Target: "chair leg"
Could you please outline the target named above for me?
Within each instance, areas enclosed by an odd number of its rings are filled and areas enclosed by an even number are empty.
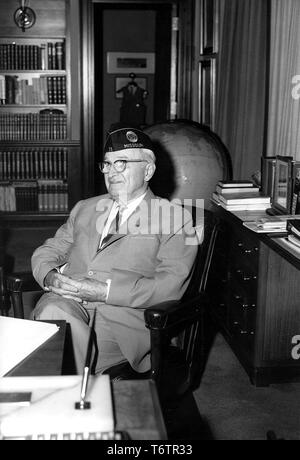
[[[9,276],[7,280],[7,289],[10,296],[14,314],[14,317],[17,318],[24,319],[24,309],[22,295],[22,285],[23,283],[21,279],[11,276]]]
[[[4,274],[3,269],[4,268],[0,267],[0,314],[7,317],[11,306],[10,301],[10,299],[6,289],[4,278]]]
[[[22,294],[19,292],[11,292],[11,299],[14,315],[15,319],[16,318],[24,319],[24,308],[22,298]]]
[[[8,293],[3,293],[0,297],[0,315],[4,316],[8,316],[11,308],[11,303],[9,295],[6,294]]]

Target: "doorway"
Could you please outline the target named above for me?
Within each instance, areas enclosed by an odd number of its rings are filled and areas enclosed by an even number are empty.
[[[120,122],[130,125],[136,125],[142,128],[162,120],[170,119],[172,28],[172,15],[174,11],[172,3],[161,4],[140,2],[130,3],[101,3],[94,3],[94,63],[95,85],[95,162],[101,161],[102,149],[107,133],[111,126]],[[105,193],[105,188],[96,171],[95,184],[95,193]]]

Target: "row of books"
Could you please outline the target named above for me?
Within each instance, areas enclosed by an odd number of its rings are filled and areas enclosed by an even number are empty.
[[[14,180],[59,179],[67,180],[68,174],[68,150],[65,148],[44,148],[24,150],[23,149],[10,151],[0,151],[0,181]]]
[[[68,212],[68,184],[61,181],[32,181],[30,182],[13,182],[0,185],[0,211],[7,212]]]
[[[66,104],[67,97],[66,82],[66,76],[43,76],[30,78],[15,76],[17,75],[0,75],[0,105],[33,105],[56,104]]]
[[[28,45],[12,43],[4,44],[0,44],[0,69],[5,70],[61,70],[65,69],[65,41],[60,41],[58,42],[53,42],[43,43],[40,45]]]
[[[269,208],[271,205],[270,197],[264,196],[260,193],[259,188],[250,181],[237,181],[219,181],[214,192],[213,191],[212,197],[213,201],[220,205],[224,208],[231,211],[256,210],[263,210]]]
[[[0,140],[4,141],[35,140],[62,140],[67,139],[67,115],[63,113],[52,113],[50,110],[49,113],[7,113],[9,112],[0,113]]]

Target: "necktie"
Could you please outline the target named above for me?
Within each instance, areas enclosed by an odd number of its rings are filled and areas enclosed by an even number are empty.
[[[107,234],[103,239],[101,245],[101,249],[105,244],[109,243],[108,242],[114,234],[115,235],[119,230],[119,225],[120,215],[119,208],[115,217],[112,221]]]

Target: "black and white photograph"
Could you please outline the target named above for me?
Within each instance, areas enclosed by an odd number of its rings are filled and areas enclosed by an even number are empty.
[[[201,441],[300,441],[300,0],[0,0],[0,440],[100,440],[99,453],[105,457],[200,456]]]

